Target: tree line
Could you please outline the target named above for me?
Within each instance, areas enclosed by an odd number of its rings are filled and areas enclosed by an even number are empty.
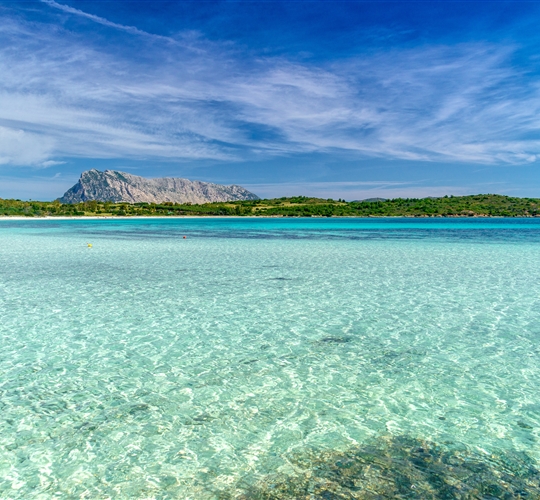
[[[57,200],[52,202],[26,201],[15,199],[0,199],[0,216],[24,216],[29,217],[60,216],[248,216],[305,217],[345,217],[349,216],[368,217],[400,216],[405,217],[476,217],[482,216],[525,217],[533,217],[540,216],[540,198],[521,198],[490,194],[465,196],[447,196],[435,198],[399,198],[376,201],[351,201],[315,198],[302,196],[270,199],[198,204],[165,202],[166,203],[137,203],[133,204],[91,200],[74,204],[63,204]]]

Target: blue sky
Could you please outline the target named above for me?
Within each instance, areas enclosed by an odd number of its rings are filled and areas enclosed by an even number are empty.
[[[54,199],[75,183],[83,169],[118,169],[147,177],[172,176],[245,186],[263,197],[302,195],[354,199],[373,197],[426,196],[490,193],[540,197],[540,2],[366,1],[124,1],[0,1],[0,197]]]

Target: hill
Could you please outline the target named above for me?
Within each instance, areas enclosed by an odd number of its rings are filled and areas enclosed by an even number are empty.
[[[79,181],[58,200],[62,203],[72,204],[94,200],[103,202],[108,201],[118,203],[162,203],[166,202],[181,203],[203,203],[242,200],[258,200],[257,196],[240,186],[234,185],[227,186],[199,181],[193,181],[181,178],[159,178],[149,179],[127,173],[112,170],[100,171],[93,169],[82,173]]]

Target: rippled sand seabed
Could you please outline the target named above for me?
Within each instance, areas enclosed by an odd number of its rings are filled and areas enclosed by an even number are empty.
[[[465,221],[265,220],[137,220],[115,221],[0,221],[0,498],[222,499],[245,498],[539,498],[540,362],[540,221],[522,220]]]

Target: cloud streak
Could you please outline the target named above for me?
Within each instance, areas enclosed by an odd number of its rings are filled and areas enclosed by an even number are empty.
[[[524,80],[511,61],[517,47],[474,43],[451,46],[441,45],[379,52],[328,62],[300,62],[284,57],[256,57],[231,44],[195,40],[187,47],[169,38],[117,23],[51,0],[40,0],[49,7],[113,29],[132,39],[129,53],[101,40],[85,40],[50,24],[26,23],[17,18],[7,19],[0,32],[0,164],[48,166],[64,158],[120,158],[165,161],[181,160],[248,161],[274,156],[321,152],[391,160],[442,161],[516,165],[538,161],[540,150],[540,89],[532,79]]]
[[[143,36],[162,41],[175,42],[174,39],[146,32],[135,27],[116,23],[103,18],[63,4],[58,3],[53,0],[39,0],[43,3],[51,7],[73,15],[82,17],[91,21],[113,29],[120,30],[133,35]]]
[[[49,137],[24,131],[25,130],[4,127],[0,126],[0,165],[7,165],[15,163],[35,165],[45,161],[53,152],[55,148],[54,139]]]

